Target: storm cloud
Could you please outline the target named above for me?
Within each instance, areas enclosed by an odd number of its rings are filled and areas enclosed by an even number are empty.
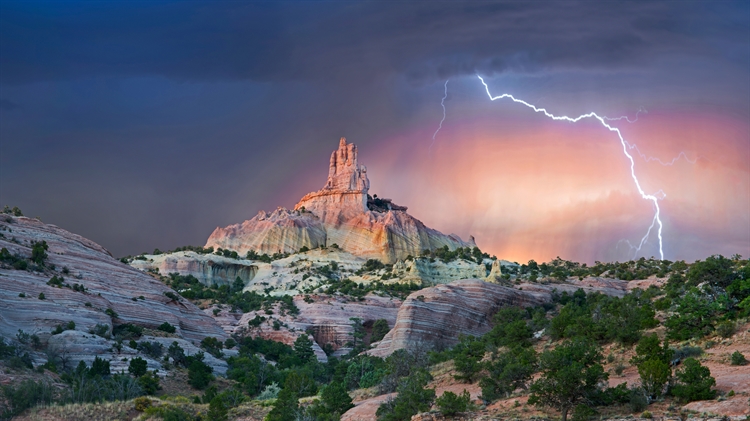
[[[293,205],[296,198],[323,185],[328,155],[341,135],[360,145],[361,160],[370,164],[384,186],[396,186],[381,171],[406,175],[404,168],[423,167],[424,142],[436,129],[445,79],[451,79],[446,135],[455,149],[477,137],[471,134],[490,120],[497,120],[496,143],[509,157],[521,152],[502,139],[520,131],[533,133],[538,122],[513,109],[499,117],[474,79],[478,72],[514,93],[562,112],[579,113],[592,109],[617,116],[644,107],[653,112],[728,119],[740,134],[691,146],[691,156],[706,155],[712,141],[720,141],[727,155],[747,155],[750,104],[750,4],[743,2],[140,2],[5,2],[0,3],[0,201],[98,241],[117,255],[202,243],[215,226],[238,222],[261,210]],[[461,223],[429,219],[431,212],[423,213],[426,224],[467,235],[472,227],[485,227],[475,237],[499,251],[509,249],[494,238],[504,231],[487,223],[504,218],[476,205],[482,216],[464,208]],[[419,210],[440,207],[412,183],[398,192],[421,203],[403,203]],[[381,153],[406,133],[410,146],[395,166]],[[675,249],[676,257],[712,252],[697,240],[690,250]],[[704,244],[720,244],[725,232],[710,232]],[[696,225],[681,211],[683,220],[673,225],[683,231]],[[745,217],[737,219],[739,234],[750,233]],[[592,249],[584,247],[574,257],[588,259]],[[514,256],[533,256],[540,251],[531,248]],[[744,243],[732,237],[732,242],[750,250],[750,238]],[[679,150],[679,138],[663,140]],[[521,173],[513,173],[514,183],[523,183]],[[740,189],[736,201],[750,196]],[[602,187],[601,198],[613,195]]]

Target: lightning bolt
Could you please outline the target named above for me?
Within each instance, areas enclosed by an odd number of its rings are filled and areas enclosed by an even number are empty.
[[[660,209],[657,194],[661,193],[660,197],[663,199],[666,195],[663,191],[658,192],[655,194],[647,194],[643,189],[635,172],[635,161],[629,150],[635,149],[641,157],[647,158],[634,145],[632,146],[625,140],[619,129],[608,124],[606,121],[621,120],[622,117],[614,119],[600,116],[594,112],[581,115],[577,117],[557,116],[550,113],[544,108],[540,108],[525,101],[516,98],[510,94],[504,94],[496,96],[492,95],[487,84],[481,76],[476,75],[484,86],[487,94],[491,101],[508,98],[514,102],[524,105],[538,113],[542,113],[549,118],[556,121],[564,121],[575,123],[581,120],[591,118],[597,120],[607,129],[611,132],[616,133],[621,143],[624,154],[630,162],[630,173],[634,183],[641,197],[652,202],[655,209],[654,217],[652,223],[637,249],[639,250],[650,234],[655,222],[658,226],[659,251],[661,260],[664,260],[663,247],[663,238],[662,236],[663,224],[660,218]],[[664,164],[661,160],[656,160],[660,163]]]
[[[442,125],[446,117],[446,108],[444,102],[447,97],[448,92],[447,91],[447,87],[449,80],[446,80],[445,84],[444,85],[444,96],[441,101],[441,105],[443,110],[443,116],[441,120],[438,128],[435,132],[432,137],[432,142],[427,150],[431,151],[431,148],[434,144],[435,139],[438,132],[442,129]]]

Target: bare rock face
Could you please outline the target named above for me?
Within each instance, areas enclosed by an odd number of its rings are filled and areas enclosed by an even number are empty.
[[[393,270],[404,282],[409,282],[424,283],[428,285],[447,283],[460,279],[471,279],[476,278],[481,279],[487,277],[487,271],[485,265],[474,262],[461,259],[457,259],[449,262],[444,262],[438,259],[431,261],[427,258],[419,257],[405,261],[399,261],[394,265]]]
[[[322,347],[329,344],[335,352],[334,356],[344,354],[350,350],[346,344],[352,340],[354,331],[352,318],[359,318],[367,330],[376,320],[385,319],[390,327],[394,326],[401,301],[397,299],[368,295],[361,301],[348,301],[342,297],[323,295],[313,295],[307,301],[301,296],[294,296],[294,303],[299,309],[299,315],[281,315],[276,310],[274,315],[269,315],[262,311],[243,313],[218,312],[214,317],[227,333],[247,334],[281,342],[291,346],[300,335],[310,334],[315,343],[313,348],[319,361],[326,361],[327,359]],[[259,326],[251,328],[247,323],[258,315],[267,319]],[[212,309],[207,309],[206,314],[213,314]],[[278,329],[274,329],[274,321],[278,322]]]
[[[190,251],[183,251],[174,253],[155,255],[143,255],[144,260],[135,259],[128,264],[133,267],[142,271],[155,270],[164,275],[174,273],[185,276],[192,275],[203,284],[208,286],[217,285],[231,285],[238,277],[247,285],[254,279],[259,270],[259,266],[252,261],[241,259],[234,259],[213,254],[201,254]]]
[[[610,280],[604,286],[593,282],[579,282],[543,285],[539,284],[520,284],[517,288],[490,283],[477,279],[465,279],[420,290],[410,294],[399,309],[395,325],[392,329],[376,347],[367,353],[374,355],[384,357],[399,349],[439,348],[452,346],[456,344],[460,335],[480,336],[490,331],[492,317],[500,308],[510,306],[524,307],[540,305],[552,301],[552,291],[574,293],[579,287],[588,293],[596,291],[617,296],[626,294],[627,282]]]
[[[287,253],[299,251],[303,246],[311,249],[326,245],[327,239],[327,234],[321,220],[315,215],[309,212],[301,211],[291,211],[280,208],[271,213],[261,211],[253,218],[242,223],[216,229],[209,237],[206,246],[234,250],[243,255],[248,251],[253,250],[261,254]]]
[[[111,349],[113,342],[87,332],[98,324],[106,326],[109,333],[114,325],[130,323],[153,330],[166,321],[178,329],[172,340],[187,341],[197,343],[204,338],[210,336],[223,340],[228,337],[215,321],[187,300],[174,301],[164,294],[172,290],[154,278],[115,259],[101,246],[87,239],[52,225],[45,224],[35,219],[2,215],[0,222],[0,247],[7,249],[10,254],[29,259],[33,242],[46,241],[48,246],[46,264],[36,270],[15,270],[7,263],[0,264],[0,336],[14,340],[19,330],[39,336],[43,343],[51,342],[58,346],[82,351],[74,354],[74,358],[84,359],[98,355],[108,358],[116,358]],[[69,287],[55,287],[47,284],[53,276],[62,277],[68,286],[80,285],[86,289],[77,291]],[[71,321],[75,323],[75,330],[52,336],[51,331],[58,325],[64,325]]]
[[[206,246],[219,247],[237,251],[242,254],[250,250],[260,253],[295,252],[304,246],[311,248],[335,244],[352,254],[366,258],[374,258],[391,263],[410,255],[417,256],[425,249],[434,249],[446,246],[450,249],[475,246],[474,239],[465,242],[455,235],[446,235],[427,227],[420,221],[406,213],[406,207],[395,205],[388,199],[369,200],[372,206],[368,206],[369,181],[366,168],[358,163],[357,148],[342,138],[337,149],[331,156],[328,179],[321,190],[307,194],[295,206],[294,211],[279,209],[270,215],[262,212],[254,218],[243,223],[216,229],[209,238]]]

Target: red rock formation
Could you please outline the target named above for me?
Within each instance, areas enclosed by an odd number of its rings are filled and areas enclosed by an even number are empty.
[[[406,213],[406,207],[395,205],[387,199],[374,211],[368,209],[369,182],[366,168],[358,164],[357,147],[341,138],[338,149],[331,154],[328,179],[321,190],[307,194],[298,202],[293,211],[280,209],[270,215],[262,212],[254,218],[243,223],[216,229],[209,238],[206,246],[219,247],[244,253],[251,250],[261,253],[296,252],[303,246],[310,248],[334,244],[355,255],[367,258],[375,258],[388,262],[394,262],[409,255],[417,256],[425,249],[434,249],[447,246],[451,249],[475,246],[474,240],[464,241],[455,235],[446,235],[427,227],[420,221]]]

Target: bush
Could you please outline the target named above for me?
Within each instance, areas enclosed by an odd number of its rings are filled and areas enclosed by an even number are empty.
[[[427,371],[420,370],[409,377],[402,380],[397,389],[398,395],[393,401],[382,404],[378,409],[376,413],[379,421],[405,421],[410,420],[412,416],[420,412],[424,412],[429,410],[435,398],[435,389],[424,389],[431,377]]]
[[[43,266],[48,256],[46,252],[49,248],[45,240],[40,242],[36,242],[32,243],[32,251],[31,260],[38,265]]]
[[[388,323],[385,319],[379,319],[374,322],[370,339],[370,343],[378,342],[383,339],[383,338],[390,330]]]
[[[701,365],[699,361],[693,358],[688,358],[683,362],[682,366],[676,373],[677,382],[672,389],[672,394],[683,402],[690,402],[698,400],[705,400],[715,398],[717,392],[711,388],[716,384],[715,379],[711,376],[710,371],[707,367]]]
[[[443,415],[452,416],[460,412],[465,412],[470,404],[470,393],[465,389],[461,395],[456,395],[455,393],[448,391],[444,392],[440,397],[436,399],[436,404]]]
[[[133,401],[134,405],[134,408],[136,411],[143,412],[148,408],[152,406],[152,402],[150,398],[144,397],[138,397]]]
[[[683,360],[687,358],[693,357],[697,357],[703,354],[703,350],[701,347],[693,346],[684,346],[674,350],[673,358]]]
[[[485,355],[486,347],[484,341],[473,337],[462,337],[457,345],[453,348],[452,352],[454,359],[455,368],[458,374],[453,375],[455,379],[461,381],[472,383],[482,369],[482,365],[481,361]]]
[[[157,329],[163,331],[167,333],[175,333],[176,331],[176,327],[167,322],[165,322],[160,325]]]
[[[54,387],[49,383],[42,381],[37,382],[29,379],[22,382],[16,386],[9,385],[2,387],[2,395],[5,400],[5,404],[0,413],[0,418],[7,419],[20,414],[27,409],[40,404],[51,404],[54,399]]]
[[[205,389],[214,378],[212,374],[212,368],[203,361],[204,357],[204,353],[200,352],[197,355],[185,357],[188,364],[188,381],[191,386],[199,390]]]
[[[735,333],[736,327],[734,322],[729,320],[721,322],[716,326],[716,333],[720,336],[724,338],[729,338]]]
[[[157,342],[142,341],[138,343],[137,349],[147,355],[155,359],[157,359],[161,357],[163,353],[163,344]]]
[[[644,390],[640,388],[634,388],[630,389],[628,399],[628,405],[632,412],[639,412],[644,410],[649,404],[649,400]]]
[[[266,386],[261,393],[257,396],[257,400],[261,400],[262,401],[267,400],[276,399],[281,389],[278,384],[274,382]]]
[[[485,364],[489,376],[482,378],[479,383],[482,390],[482,399],[486,401],[492,401],[507,395],[520,388],[525,390],[536,369],[537,361],[537,356],[533,348],[528,348],[520,349],[516,348],[493,356],[492,360]]]
[[[157,391],[161,389],[158,377],[155,372],[149,372],[137,378],[138,385],[142,388],[143,392],[148,395],[154,395]]]
[[[599,350],[595,343],[585,339],[578,339],[562,344],[550,351],[543,352],[540,359],[540,366],[543,375],[531,385],[529,403],[538,406],[550,406],[561,411],[563,421],[567,419],[568,411],[577,407],[590,396],[600,392],[600,384],[608,379],[608,375],[601,365],[603,359]]]
[[[743,354],[738,351],[735,351],[731,356],[731,365],[738,366],[747,365],[748,361]]]
[[[658,359],[650,359],[638,365],[638,371],[641,379],[641,383],[646,393],[653,399],[660,397],[671,376],[672,372],[668,363]]]
[[[298,396],[293,391],[286,389],[282,389],[279,394],[273,408],[266,417],[265,421],[288,421],[297,419],[299,412],[299,407]]]
[[[128,369],[129,373],[135,377],[140,377],[147,373],[147,363],[145,359],[137,357],[130,360],[129,367]]]
[[[109,325],[105,324],[98,323],[93,327],[89,329],[89,333],[92,334],[108,339],[110,338],[109,329]]]
[[[205,337],[201,342],[200,346],[207,352],[213,356],[220,359],[223,355],[222,351],[221,351],[223,347],[223,343],[214,337]]]

